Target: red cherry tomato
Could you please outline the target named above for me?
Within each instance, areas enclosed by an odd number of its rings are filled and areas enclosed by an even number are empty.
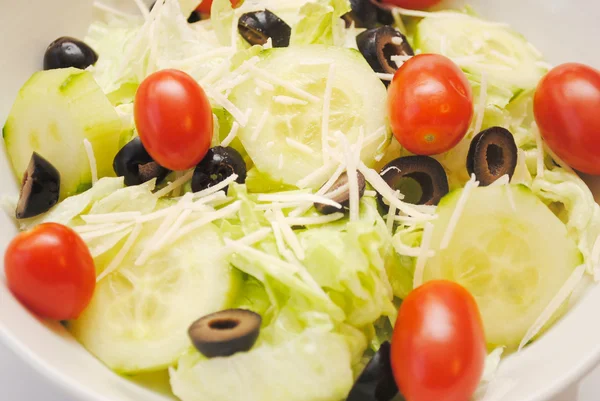
[[[395,74],[388,91],[388,109],[392,130],[397,140],[410,152],[420,155],[431,155],[445,152],[457,145],[467,132],[473,115],[473,105],[471,88],[465,75],[451,60],[443,56],[434,54],[426,54],[413,57],[402,65]]]
[[[5,253],[4,265],[8,287],[19,300],[34,313],[40,317],[58,320],[68,320],[77,318],[88,305],[94,292],[96,281],[96,274],[93,259],[85,243],[71,228],[55,223],[46,223],[38,226],[30,231],[21,233],[11,241]]]
[[[396,6],[411,9],[423,9],[431,7],[436,5],[442,1],[440,0],[381,0],[382,3]]]
[[[177,171],[190,169],[199,163],[206,154],[211,144],[213,133],[213,119],[211,105],[204,91],[192,77],[182,71],[174,70],[162,70],[147,77],[142,83],[137,91],[134,106],[135,121],[139,136],[144,146],[148,152],[157,163],[166,168]]]
[[[408,401],[467,401],[471,398],[482,376],[486,355],[486,347],[482,321],[475,300],[468,291],[458,284],[447,281],[431,281],[411,292],[401,304],[393,336],[391,350],[391,360],[394,376],[401,391]]]
[[[588,66],[572,63],[559,66],[550,71],[539,83],[534,99],[534,110],[535,118],[543,138],[554,153],[572,167],[583,172],[590,174],[600,175],[600,163],[598,157],[600,153],[600,71]]]
[[[213,1],[214,0],[203,0],[196,9],[196,11],[202,14],[210,14]],[[241,0],[230,0],[233,7],[235,8],[239,4]]]

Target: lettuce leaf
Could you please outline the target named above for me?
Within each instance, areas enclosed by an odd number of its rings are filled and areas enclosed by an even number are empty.
[[[300,10],[301,20],[292,28],[291,45],[300,45],[317,44],[336,45],[341,46],[345,44],[346,40],[344,33],[345,27],[345,23],[340,18],[351,10],[351,6],[348,0],[317,0],[305,4]]]

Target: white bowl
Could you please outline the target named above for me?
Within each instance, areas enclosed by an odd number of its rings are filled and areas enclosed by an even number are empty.
[[[600,321],[597,317],[597,307],[600,303],[600,287],[596,286],[589,289],[567,315],[540,339],[520,353],[507,358],[500,368],[497,379],[491,389],[493,396],[489,399],[518,401],[540,401],[548,399],[587,373],[600,360]],[[25,310],[9,293],[0,268],[0,334],[9,346],[40,371],[84,400],[121,401],[163,401],[167,398],[118,376],[106,368],[76,342],[60,324],[41,322]],[[45,48],[50,41],[62,35],[83,36],[92,14],[92,0],[1,0],[0,25],[4,33],[0,41],[3,51],[0,80],[3,95],[0,101],[0,123],[4,121],[18,89],[33,72],[39,69]],[[473,0],[467,2],[483,15],[494,20],[511,23],[515,28],[524,34],[554,63],[577,61],[600,67],[600,54],[596,50],[600,29],[596,19],[600,13],[600,2],[589,0]],[[9,168],[3,146],[0,146],[0,194],[13,194],[18,190]],[[7,245],[16,232],[11,221],[4,214],[0,214],[0,253],[2,256]],[[600,195],[600,182],[589,181]],[[134,1],[113,0],[113,3],[127,3],[129,7]]]

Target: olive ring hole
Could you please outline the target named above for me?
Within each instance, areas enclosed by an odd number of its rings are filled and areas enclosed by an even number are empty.
[[[209,325],[210,328],[216,330],[232,330],[239,326],[240,322],[239,320],[229,319],[218,319],[220,320],[215,320],[210,322]]]
[[[383,55],[389,67],[395,70],[398,68],[396,63],[397,62],[393,61],[392,57],[401,54],[403,54],[402,49],[402,48],[392,43],[386,43],[383,47],[382,49]]]
[[[490,173],[494,175],[498,174],[504,166],[504,153],[502,147],[495,144],[489,144],[486,150],[486,159]]]

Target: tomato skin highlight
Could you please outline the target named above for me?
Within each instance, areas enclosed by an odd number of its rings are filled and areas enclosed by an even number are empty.
[[[573,63],[558,66],[549,72],[540,82],[537,88],[534,99],[534,112],[536,121],[543,138],[556,155],[573,168],[588,174],[600,175],[600,163],[599,159],[600,151],[600,71],[585,65]]]
[[[420,9],[424,9],[435,6],[441,2],[441,0],[381,0],[382,3],[396,6],[404,8],[419,10]]]
[[[478,386],[483,372],[486,355],[486,349],[483,325],[475,300],[469,292],[458,284],[447,281],[431,281],[412,291],[403,302],[400,308],[392,340],[391,357],[394,376],[401,391],[407,401],[468,401]]]
[[[92,298],[96,283],[96,273],[92,257],[84,241],[71,228],[55,223],[44,223],[27,232],[23,232],[14,238],[7,248],[4,259],[5,271],[8,287],[18,300],[39,317],[57,320],[67,320],[76,319],[84,310]]]
[[[449,59],[443,56],[434,54],[426,54],[413,57],[402,65],[396,72],[388,90],[388,112],[393,133],[402,146],[416,155],[433,155],[442,153],[451,149],[458,144],[468,131],[474,113],[471,87],[464,73]]]
[[[210,103],[204,91],[192,77],[182,71],[174,70],[162,70],[148,76],[139,87],[135,97],[134,110],[135,121],[139,136],[145,148],[155,161],[162,166],[170,170],[179,171],[190,169],[199,163],[206,154],[211,144],[213,133],[213,117]]]

